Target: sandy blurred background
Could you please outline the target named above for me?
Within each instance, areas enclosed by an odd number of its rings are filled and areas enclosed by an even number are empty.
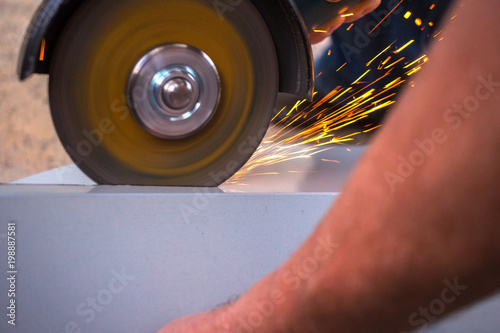
[[[70,159],[65,152],[56,135],[52,122],[48,105],[47,76],[33,76],[23,83],[19,82],[16,75],[17,61],[24,34],[33,14],[42,0],[0,0],[0,74],[0,183],[10,182],[36,173],[71,163]]]

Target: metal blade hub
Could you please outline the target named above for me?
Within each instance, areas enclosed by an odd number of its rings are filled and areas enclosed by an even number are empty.
[[[163,86],[162,93],[162,97],[163,101],[167,106],[168,108],[176,110],[181,110],[185,108],[192,103],[197,101],[197,95],[193,84],[189,81],[179,77],[170,80]]]
[[[220,97],[220,79],[216,68],[210,57],[200,50],[191,46],[183,44],[166,44],[149,51],[136,64],[130,75],[128,85],[129,106],[135,118],[146,131],[160,138],[175,139],[183,138],[193,134],[203,128],[212,117],[218,105]]]
[[[161,115],[162,114],[173,122],[187,119],[200,109],[201,105],[197,105],[200,98],[200,94],[199,79],[191,68],[185,66],[173,65],[156,73],[151,81],[150,86],[149,102],[152,108]],[[144,119],[148,115],[143,107],[137,110],[138,115]]]

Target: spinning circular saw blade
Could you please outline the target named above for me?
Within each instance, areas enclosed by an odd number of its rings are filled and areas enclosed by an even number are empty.
[[[18,72],[21,81],[35,73],[50,74],[49,97],[53,121],[63,146],[79,168],[99,184],[192,186],[217,186],[237,172],[256,150],[269,126],[279,86],[280,91],[302,98],[312,98],[314,83],[314,70],[309,33],[357,4],[360,0],[240,0],[236,1],[178,0],[44,0],[33,17],[21,50]]]
[[[51,66],[49,90],[52,117],[61,142],[74,161],[87,175],[100,184],[195,186],[217,186],[238,170],[251,156],[261,141],[269,125],[277,93],[278,83],[278,68],[274,45],[266,25],[256,9],[246,0],[220,16],[211,0],[124,0],[119,2],[110,0],[87,0],[71,19],[58,43]]]

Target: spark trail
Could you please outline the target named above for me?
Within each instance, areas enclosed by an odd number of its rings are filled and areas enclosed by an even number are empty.
[[[259,173],[258,168],[291,160],[308,158],[325,151],[353,141],[355,136],[372,131],[381,126],[377,124],[367,124],[363,129],[347,134],[339,134],[340,130],[345,130],[350,125],[367,118],[370,114],[384,110],[395,103],[396,92],[400,86],[405,85],[414,86],[412,76],[419,72],[429,60],[426,54],[414,59],[406,59],[400,53],[406,48],[410,47],[414,40],[396,41],[387,46],[383,47],[377,55],[366,64],[367,70],[347,87],[338,86],[321,99],[315,97],[312,103],[302,99],[290,107],[285,107],[276,114],[273,120],[273,124],[263,142],[252,157],[226,184],[233,184],[244,185],[244,181],[250,177],[265,174],[279,174],[275,172]],[[401,69],[404,74],[393,79],[395,69]],[[375,74],[375,79],[368,81],[364,80],[370,74]],[[343,64],[337,71],[348,70],[347,64]],[[377,82],[384,83],[391,80],[380,88],[375,88]],[[336,163],[341,163],[335,160],[321,159],[325,162]],[[441,32],[428,37],[433,38],[440,36]],[[407,20],[412,14],[408,12],[404,16]],[[433,22],[427,22],[431,27]],[[432,4],[430,11],[434,8]]]

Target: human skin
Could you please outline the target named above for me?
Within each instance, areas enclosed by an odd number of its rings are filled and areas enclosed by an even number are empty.
[[[463,0],[459,16],[446,25],[443,41],[436,44],[429,56],[430,61],[418,75],[413,88],[406,91],[354,171],[340,196],[305,243],[281,266],[258,282],[237,300],[221,308],[179,319],[164,327],[160,332],[253,332],[257,333],[304,332],[400,332],[419,328],[454,310],[493,293],[500,288],[500,114],[500,45],[497,40],[500,24],[496,14],[500,11],[500,2],[493,0]],[[459,293],[450,301],[442,302],[445,306],[439,316],[423,311],[437,300],[450,300],[449,283],[458,282]],[[399,173],[402,163],[417,155],[421,157],[419,165]],[[307,274],[296,268],[316,257],[316,268]],[[334,251],[317,253],[320,240],[335,243]],[[260,312],[262,321],[248,329],[248,325],[257,323],[249,315]],[[290,282],[290,271],[300,278],[298,285]],[[273,303],[272,311],[262,311],[262,304],[268,304]],[[431,140],[435,143],[423,149],[421,143]]]
[[[353,15],[345,17],[339,16],[335,17],[330,21],[317,29],[318,30],[327,31],[325,32],[314,32],[310,33],[309,37],[312,44],[316,44],[321,42],[329,36],[344,23],[348,23],[353,22],[358,19],[369,13],[375,9],[381,4],[381,0],[362,0],[356,5],[348,10],[346,13]]]

